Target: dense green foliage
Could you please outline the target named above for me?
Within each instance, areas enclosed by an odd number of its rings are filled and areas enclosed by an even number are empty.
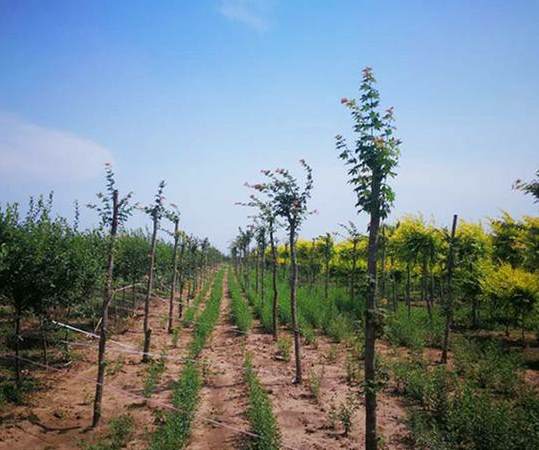
[[[479,450],[534,449],[539,447],[539,396],[524,384],[518,359],[492,343],[480,344],[461,340],[455,350],[456,371],[451,371],[444,366],[430,367],[426,361],[420,358],[394,364],[393,368],[398,390],[413,402],[410,417],[410,424],[417,448],[438,450],[461,449]]]

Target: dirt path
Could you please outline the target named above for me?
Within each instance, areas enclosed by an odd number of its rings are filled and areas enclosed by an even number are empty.
[[[167,332],[168,303],[154,297],[150,310],[150,326],[152,330],[152,352],[158,355],[164,349],[173,359],[168,359],[165,372],[150,401],[134,398],[126,391],[142,396],[143,382],[148,366],[141,363],[141,355],[125,353],[122,348],[108,344],[107,349],[108,370],[105,381],[101,424],[95,429],[89,431],[88,426],[91,422],[95,386],[97,341],[86,339],[75,342],[73,347],[76,351],[71,368],[55,372],[45,370],[35,373],[43,384],[43,389],[31,395],[28,404],[11,408],[0,417],[0,449],[80,449],[80,442],[91,442],[106,430],[109,419],[128,412],[135,420],[135,436],[129,444],[130,449],[145,449],[147,445],[147,436],[154,426],[153,412],[160,407],[154,403],[169,401],[171,385],[177,378],[183,364],[181,360],[191,340],[192,328],[181,328],[176,349],[171,342],[171,336]],[[112,336],[113,340],[140,349],[143,341],[142,322],[142,313],[137,313],[129,327],[124,333]]]
[[[220,450],[240,448],[243,438],[242,434],[229,429],[213,425],[200,418],[207,417],[221,421],[236,429],[248,431],[249,427],[245,414],[247,395],[243,374],[243,342],[245,337],[237,333],[231,328],[230,315],[230,299],[228,291],[227,278],[225,273],[224,281],[223,298],[221,303],[219,320],[212,334],[210,345],[202,351],[200,358],[209,362],[209,375],[206,383],[201,392],[200,404],[197,413],[188,450]]]
[[[258,325],[248,337],[247,349],[253,353],[255,366],[258,370],[259,378],[269,393],[282,435],[283,444],[298,449],[354,449],[363,448],[364,436],[364,406],[360,403],[352,418],[352,432],[345,437],[340,426],[334,429],[330,425],[330,412],[332,405],[338,410],[350,394],[356,399],[362,399],[358,386],[351,387],[346,382],[346,351],[344,345],[333,344],[325,336],[318,336],[316,346],[302,345],[303,356],[304,385],[298,386],[291,383],[294,377],[293,360],[287,362],[276,358],[276,346],[271,335],[264,334]],[[405,442],[408,432],[404,423],[405,411],[399,399],[382,392],[379,397],[378,412],[378,426],[384,438],[385,448],[392,449],[407,449]],[[309,378],[315,378],[314,374],[320,378],[320,396],[318,402],[314,397],[309,386]],[[281,335],[291,335],[287,330],[281,329]]]

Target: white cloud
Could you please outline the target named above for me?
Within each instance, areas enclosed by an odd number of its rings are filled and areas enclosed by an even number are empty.
[[[69,132],[47,128],[23,121],[10,115],[0,113],[0,176],[20,181],[32,179],[66,181],[78,181],[91,179],[102,171],[104,162],[112,162],[112,155],[109,150],[87,139],[82,138]]]
[[[257,31],[261,32],[267,30],[269,26],[267,17],[270,10],[271,2],[268,0],[220,0],[219,11],[223,16],[233,21],[239,22]]]

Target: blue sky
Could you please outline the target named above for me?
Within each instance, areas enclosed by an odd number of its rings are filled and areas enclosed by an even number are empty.
[[[445,226],[454,212],[469,220],[478,220],[506,210],[516,216],[538,213],[531,199],[510,189],[515,178],[531,178],[539,165],[539,1],[365,1],[267,0],[135,1],[0,1],[0,201],[25,201],[28,195],[55,190],[58,210],[69,215],[74,198],[86,204],[103,185],[102,162],[113,161],[121,189],[134,191],[138,200],[149,202],[160,179],[167,180],[166,197],[180,206],[185,229],[208,237],[223,249],[246,219],[247,211],[233,204],[248,197],[243,182],[260,180],[259,169],[280,167],[299,168],[297,161],[304,157],[313,167],[316,186],[311,206],[320,212],[309,218],[302,232],[307,238],[336,228],[351,218],[364,228],[368,218],[354,214],[354,199],[334,147],[334,134],[350,135],[352,121],[338,99],[356,95],[362,66],[374,67],[384,106],[395,106],[399,138],[403,141],[400,167],[394,184],[397,196],[393,217],[419,212]],[[85,211],[83,218],[88,225],[96,221],[93,211]],[[142,215],[132,218],[131,226],[146,224]]]

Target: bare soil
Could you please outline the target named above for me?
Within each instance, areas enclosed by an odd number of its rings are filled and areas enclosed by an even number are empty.
[[[225,274],[224,281],[223,298],[221,302],[219,321],[212,333],[209,344],[202,352],[200,357],[206,366],[206,382],[201,391],[200,401],[188,449],[193,450],[220,450],[241,448],[245,435],[240,431],[249,431],[249,425],[245,415],[247,399],[247,392],[243,372],[244,345],[245,337],[239,333],[231,326],[230,317],[230,299],[228,291],[227,277]],[[206,419],[213,419],[225,424],[225,427],[213,424]]]
[[[110,362],[105,378],[105,384],[100,425],[94,429],[89,428],[92,417],[96,375],[97,341],[84,338],[73,343],[75,351],[74,361],[68,368],[55,371],[43,369],[33,370],[32,374],[37,377],[43,388],[31,394],[27,403],[20,406],[12,406],[0,416],[0,449],[80,449],[82,443],[91,443],[106,432],[108,422],[113,418],[128,412],[134,418],[135,428],[133,440],[128,445],[129,449],[146,449],[148,435],[154,428],[154,411],[160,408],[160,403],[169,402],[171,385],[177,378],[183,364],[181,360],[191,339],[191,329],[180,329],[177,348],[173,348],[167,326],[168,303],[158,298],[153,298],[150,310],[150,326],[152,330],[151,351],[158,355],[163,350],[176,359],[168,359],[165,372],[155,393],[147,400],[142,397],[143,382],[148,365],[141,363],[141,354],[124,353],[123,348],[111,344],[107,345],[106,359]],[[140,349],[143,341],[142,313],[137,313],[124,333],[112,336],[112,340]]]
[[[336,428],[331,427],[330,412],[332,405],[338,410],[341,404],[345,403],[347,396],[351,393],[355,399],[362,398],[358,386],[351,386],[347,383],[345,366],[347,352],[344,344],[334,344],[325,336],[318,336],[316,345],[303,345],[302,354],[304,381],[302,385],[291,384],[294,378],[293,351],[289,362],[283,360],[277,356],[277,348],[272,336],[264,333],[259,325],[248,336],[247,350],[253,353],[253,363],[259,378],[270,395],[273,407],[282,435],[282,443],[288,447],[300,450],[307,449],[356,449],[363,448],[364,436],[364,409],[361,403],[352,416],[352,432],[347,437],[339,423]],[[401,400],[385,392],[379,394],[378,413],[378,426],[387,449],[406,449],[409,435],[404,423],[406,414]],[[309,387],[310,379],[319,376],[321,380],[319,401],[315,398]],[[332,346],[336,347],[336,359],[329,358]],[[280,329],[281,335],[290,335],[286,329]]]

